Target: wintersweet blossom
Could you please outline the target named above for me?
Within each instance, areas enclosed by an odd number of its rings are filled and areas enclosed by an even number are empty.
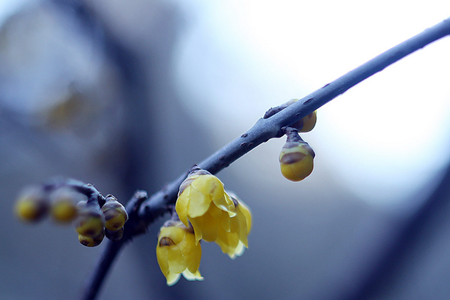
[[[192,229],[185,226],[179,221],[169,220],[161,228],[159,233],[157,247],[156,251],[158,263],[162,272],[166,278],[167,285],[171,286],[178,282],[178,281],[182,273],[187,280],[203,280],[203,278],[198,270],[199,268],[202,252],[200,243],[197,243]]]
[[[194,168],[185,181],[181,184],[179,194],[176,205],[176,211],[181,221],[188,227],[190,223],[194,230],[196,242],[198,242],[202,239],[208,242],[216,242],[221,248],[223,252],[227,254],[232,258],[241,255],[248,244],[247,236],[251,227],[251,216],[250,211],[247,206],[234,195],[230,196],[224,189],[223,183],[219,179],[208,172],[198,168]]]
[[[181,221],[184,225],[188,227],[190,222],[194,230],[196,243],[202,239],[208,242],[212,242],[216,240],[220,230],[224,229],[230,231],[230,218],[236,216],[236,209],[234,203],[231,198],[226,195],[223,184],[217,177],[204,170],[197,168],[192,170],[186,180],[181,184],[178,198],[176,204],[176,211]]]

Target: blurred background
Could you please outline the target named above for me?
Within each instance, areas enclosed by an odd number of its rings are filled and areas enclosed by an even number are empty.
[[[270,108],[294,98],[301,98],[398,43],[450,16],[450,2],[442,0],[419,1],[286,1],[119,0],[0,0],[0,176],[1,206],[0,299],[79,299],[84,283],[104,245],[94,248],[81,247],[73,228],[57,226],[48,220],[36,225],[21,224],[13,215],[14,200],[22,187],[59,175],[93,183],[103,194],[114,193],[124,204],[138,188],[154,193],[192,166],[246,131]],[[164,217],[123,251],[101,291],[99,299],[450,299],[450,201],[450,188],[447,184],[450,143],[450,41],[447,37],[418,51],[346,92],[319,110],[317,128],[302,136],[316,152],[315,169],[309,178],[294,184],[280,175],[278,157],[285,138],[263,144],[218,174],[227,188],[237,193],[252,209],[254,223],[245,255],[231,261],[217,245],[204,243],[201,270],[204,282],[188,282],[182,278],[174,287],[168,287],[155,259],[156,236]]]

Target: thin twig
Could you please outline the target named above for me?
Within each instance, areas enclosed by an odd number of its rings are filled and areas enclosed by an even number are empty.
[[[246,132],[200,163],[199,167],[207,170],[213,174],[217,173],[228,166],[233,162],[256,147],[272,138],[283,136],[281,129],[299,120],[357,84],[413,52],[445,36],[450,34],[450,18],[399,44],[339,78],[268,118],[260,118],[255,125]],[[167,207],[174,204],[176,200],[179,186],[186,176],[186,172],[170,183],[163,189],[144,201],[135,217],[140,225],[135,232],[129,232],[126,238],[120,243],[108,243],[87,287],[89,294],[85,294],[85,299],[94,299],[97,294],[109,268],[118,253],[127,240],[136,235],[143,233],[142,228],[150,225],[157,217],[161,216],[167,211]]]
[[[138,217],[138,209],[144,200],[148,199],[147,193],[144,191],[137,191],[127,204],[127,210],[129,217],[129,219],[124,229],[124,235],[120,241],[108,241],[97,263],[93,272],[86,282],[86,287],[82,299],[91,300],[95,299],[102,284],[108,272],[124,244],[130,241],[135,234],[144,233],[147,228],[145,224],[141,224]]]

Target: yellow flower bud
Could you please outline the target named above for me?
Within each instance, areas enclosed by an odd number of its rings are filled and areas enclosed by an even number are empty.
[[[52,193],[50,197],[51,205],[51,215],[55,221],[62,223],[67,223],[72,221],[76,218],[78,211],[76,204],[84,198],[86,197],[79,193],[68,187],[64,187],[58,189]]]
[[[281,172],[284,177],[292,181],[300,181],[304,179],[312,173],[313,167],[313,161],[315,154],[311,147],[305,142],[301,141],[302,142],[287,142],[282,149],[279,158]]]
[[[162,272],[166,278],[167,285],[171,286],[178,282],[181,273],[188,280],[203,280],[203,278],[198,270],[199,268],[202,252],[200,243],[196,243],[195,237],[192,228],[188,228],[178,221],[169,221],[164,224],[159,233],[156,251],[158,263]]]
[[[301,126],[297,127],[295,125],[292,127],[295,127],[300,130],[298,131],[301,132],[308,132],[312,130],[315,126],[317,121],[317,111],[314,111],[306,116],[296,123],[302,123]]]
[[[40,220],[45,217],[48,211],[48,200],[45,194],[39,186],[34,186],[24,189],[19,196],[15,206],[15,212],[18,218],[19,218],[23,221],[30,222],[36,222]]]
[[[112,231],[116,231],[121,229],[124,225],[128,219],[128,215],[124,206],[112,195],[108,195],[105,203],[102,207],[102,211],[104,215],[105,219],[105,227]]]
[[[99,245],[103,240],[105,235],[103,231],[99,234],[99,235],[93,238],[91,237],[84,236],[80,234],[78,236],[79,242],[83,245],[87,247],[94,247]]]
[[[200,173],[196,172],[192,172],[181,186],[179,196],[176,203],[176,211],[181,221],[187,228],[189,225],[189,221],[192,225],[195,233],[195,239],[197,243],[202,239],[209,242],[215,241],[221,228],[225,228],[229,229],[230,223],[230,219],[236,215],[236,211],[235,206],[231,198],[227,196],[224,190],[223,183],[216,177],[208,172],[206,175],[202,169]]]
[[[312,130],[314,128],[317,121],[317,111],[314,111],[293,124],[290,127],[298,129],[299,132],[308,132]],[[283,109],[294,103],[298,101],[300,99],[291,99],[279,107]]]
[[[75,229],[80,235],[92,238],[98,237],[103,231],[105,222],[104,217],[97,203],[87,203],[86,201],[82,201],[77,204],[78,210],[78,215],[74,222]]]

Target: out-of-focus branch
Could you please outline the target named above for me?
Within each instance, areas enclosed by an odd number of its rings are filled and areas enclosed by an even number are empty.
[[[450,197],[450,165],[448,165],[443,176],[440,180],[439,184],[428,198],[404,222],[397,231],[391,233],[391,237],[387,244],[386,250],[381,253],[365,275],[360,280],[360,282],[355,289],[348,294],[338,296],[336,299],[356,300],[361,299],[376,299],[375,294],[387,280],[391,280],[394,273],[403,262],[402,260],[418,243],[420,237],[436,216],[443,211],[448,204]]]
[[[283,136],[281,129],[299,120],[357,84],[411,53],[445,36],[450,34],[450,19],[446,19],[440,23],[401,43],[346,74],[305,97],[272,116],[266,119],[262,118],[257,121],[255,125],[246,132],[197,165],[202,168],[207,170],[214,175],[256,147],[272,138]],[[88,283],[84,299],[94,299],[112,263],[123,245],[133,237],[144,232],[145,228],[151,224],[158,217],[163,215],[169,206],[175,203],[179,187],[188,172],[182,174],[175,180],[143,202],[138,206],[133,201],[127,206],[128,210],[132,209],[137,212],[130,219],[125,228],[126,236],[119,242],[108,242],[93,274]]]

